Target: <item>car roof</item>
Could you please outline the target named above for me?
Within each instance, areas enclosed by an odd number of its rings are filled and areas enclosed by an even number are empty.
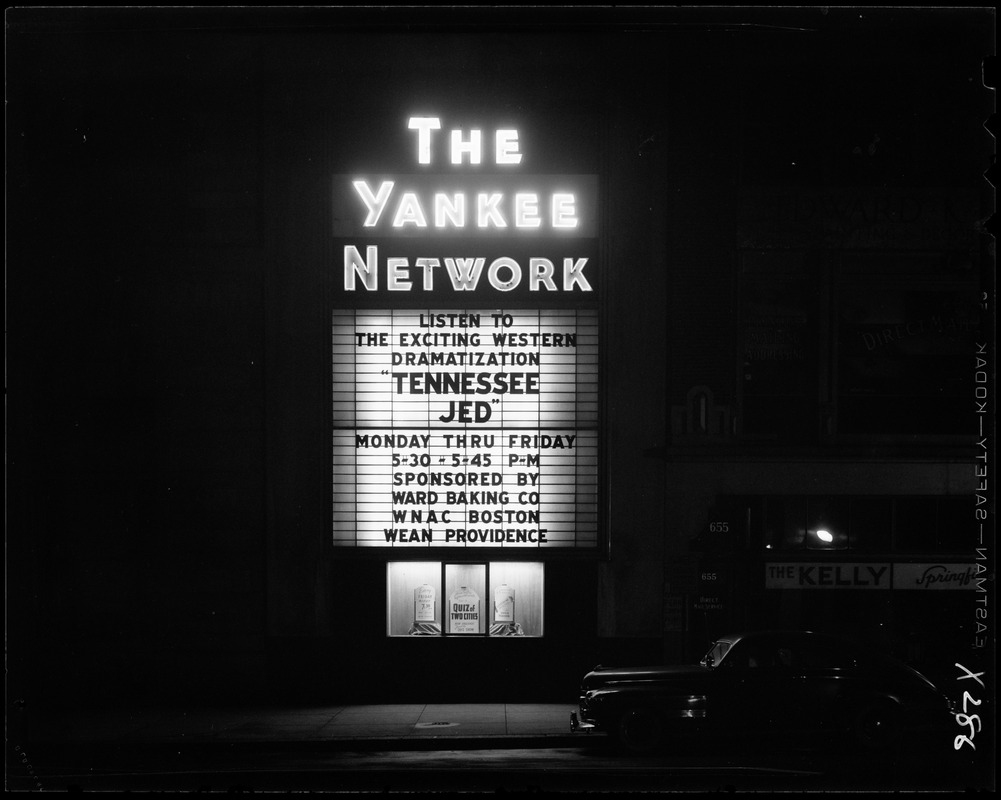
[[[732,646],[738,642],[750,639],[787,639],[804,638],[821,639],[846,645],[857,645],[858,643],[846,638],[830,634],[811,631],[800,630],[766,629],[729,634],[717,637],[716,642],[727,642]]]

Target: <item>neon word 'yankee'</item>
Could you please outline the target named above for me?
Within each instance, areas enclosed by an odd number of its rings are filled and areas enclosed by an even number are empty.
[[[404,237],[429,230],[448,238],[450,232],[488,236],[536,234],[544,239],[549,232],[562,242],[590,232],[593,218],[585,196],[583,214],[578,217],[578,198],[565,179],[549,179],[548,187],[526,177],[470,175],[412,176],[406,183],[390,180],[375,182],[358,177],[350,183],[364,217],[361,224],[366,236],[388,233]],[[385,288],[389,291],[411,291],[414,278],[421,280],[424,291],[434,291],[436,270],[446,274],[454,291],[476,291],[482,276],[494,291],[509,292],[525,282],[529,291],[594,291],[583,271],[589,259],[579,253],[559,259],[529,257],[526,264],[506,256],[486,258],[470,253],[415,258],[410,254],[393,253],[382,261],[385,265]],[[442,160],[445,142],[451,165],[476,167],[489,158],[503,173],[522,164],[518,130],[505,127],[485,137],[479,129],[442,131],[441,119],[430,116],[411,116],[407,128],[415,134],[417,162],[422,168]],[[371,292],[379,289],[380,262],[379,245],[368,245],[363,252],[356,245],[346,244],[343,249],[344,291],[355,291],[358,284]],[[493,147],[483,145],[492,138]]]
[[[423,199],[415,191],[394,192],[395,182],[383,180],[375,192],[364,179],[353,180],[352,184],[367,213],[362,225],[367,228],[376,227],[392,199],[393,212],[387,216],[393,228],[428,228],[429,224],[442,229],[448,227],[506,228],[537,229],[543,226],[544,220],[554,230],[577,228],[576,201],[574,193],[557,191],[541,198],[538,192],[518,192],[506,197],[504,192],[479,192],[469,198],[465,192],[436,192]]]

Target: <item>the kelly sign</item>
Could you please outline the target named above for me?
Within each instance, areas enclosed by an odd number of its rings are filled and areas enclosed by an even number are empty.
[[[335,176],[333,234],[346,242],[341,247],[344,292],[474,292],[595,293],[594,249],[585,243],[597,237],[597,177],[592,175],[522,174],[525,159],[519,130],[505,126],[490,130],[449,126],[438,116],[412,116],[406,121],[415,173],[404,175],[343,175]]]
[[[919,591],[964,590],[975,590],[984,579],[976,564],[905,563],[767,563],[765,567],[766,589],[886,589]]]
[[[886,563],[769,563],[765,565],[766,571],[766,588],[775,589],[889,589],[891,585],[891,565]]]

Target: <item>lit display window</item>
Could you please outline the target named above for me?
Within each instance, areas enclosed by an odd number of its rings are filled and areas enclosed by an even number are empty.
[[[543,633],[544,568],[541,562],[450,563],[434,562],[390,562],[387,566],[387,636],[526,637],[541,637]]]

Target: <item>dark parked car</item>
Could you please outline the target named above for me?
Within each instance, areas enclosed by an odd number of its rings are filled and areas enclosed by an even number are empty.
[[[802,735],[818,735],[871,750],[894,747],[911,733],[947,726],[951,720],[949,700],[925,677],[903,663],[874,654],[860,644],[821,634],[805,632],[758,632],[720,637],[698,665],[612,668],[599,666],[583,677],[578,713],[570,714],[573,731],[605,731],[626,749],[634,752],[653,751],[667,734],[749,737],[759,740],[770,734],[780,734],[789,741],[802,741]]]

